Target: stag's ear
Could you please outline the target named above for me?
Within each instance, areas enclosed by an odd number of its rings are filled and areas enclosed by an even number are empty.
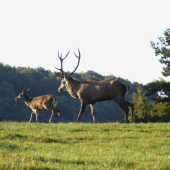
[[[25,93],[25,87],[22,92]]]

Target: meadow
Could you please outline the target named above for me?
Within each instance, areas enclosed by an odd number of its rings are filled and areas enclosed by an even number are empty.
[[[95,124],[87,123],[57,123],[53,124],[35,123],[30,124],[26,122],[19,123],[17,122],[0,122],[0,169],[5,170],[49,170],[62,169],[66,170],[69,169],[73,170],[82,169],[119,169],[123,170],[127,169],[142,170],[140,169],[149,170],[157,170],[170,169],[170,123],[132,123],[128,124],[122,123],[99,123]]]

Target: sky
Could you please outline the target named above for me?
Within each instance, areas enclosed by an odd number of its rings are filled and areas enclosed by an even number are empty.
[[[63,70],[72,72],[77,64],[77,59],[72,52],[75,52],[78,56],[78,47],[81,53],[81,57],[79,66],[76,73],[84,72],[91,70],[105,76],[112,75],[134,82],[145,84],[163,77],[161,73],[163,67],[159,61],[160,57],[156,57],[154,51],[150,46],[150,41],[158,42],[158,37],[163,35],[164,31],[170,27],[169,8],[170,4],[170,0],[83,0],[28,0],[0,0],[0,62],[6,65],[36,68],[41,67],[47,70],[56,71],[55,67],[60,68],[60,61],[58,57],[58,50],[63,58],[70,49],[70,53],[63,63]]]

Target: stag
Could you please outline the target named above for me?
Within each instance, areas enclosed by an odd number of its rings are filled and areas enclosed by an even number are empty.
[[[78,48],[79,57],[74,53],[78,60],[77,66],[75,68],[71,73],[67,74],[65,74],[62,68],[63,64],[62,63],[63,61],[67,56],[69,52],[67,54],[64,58],[58,54],[61,63],[61,67],[60,69],[55,67],[56,69],[60,71],[60,73],[55,72],[56,76],[58,76],[62,78],[61,84],[59,88],[58,89],[59,92],[66,91],[74,98],[79,99],[81,104],[80,110],[78,116],[77,121],[78,123],[87,105],[89,104],[91,109],[91,113],[93,118],[93,123],[95,123],[95,103],[101,101],[109,100],[113,100],[124,110],[125,114],[125,122],[128,122],[129,107],[131,111],[131,116],[130,121],[133,122],[133,116],[134,104],[128,101],[127,100],[127,96],[130,89],[131,88],[129,84],[116,80],[99,80],[89,79],[85,81],[78,81],[72,78],[71,75],[75,72],[79,65],[80,59],[80,52]]]
[[[36,115],[36,122],[38,122],[38,114],[40,110],[51,110],[52,112],[52,114],[49,120],[49,123],[53,122],[52,121],[53,115],[54,117],[55,112],[57,112],[59,117],[59,121],[60,123],[61,114],[60,110],[57,109],[57,97],[56,97],[53,95],[48,94],[46,95],[36,97],[32,99],[29,98],[26,93],[30,90],[29,89],[25,90],[24,88],[23,91],[14,99],[17,100],[23,100],[27,106],[31,108],[33,112],[32,111],[31,116],[29,122],[30,123],[31,123],[33,114],[35,113]]]

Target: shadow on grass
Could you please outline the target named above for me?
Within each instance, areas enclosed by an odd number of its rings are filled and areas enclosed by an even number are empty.
[[[9,133],[5,135],[4,138],[9,139],[26,139],[29,138],[25,135],[22,135],[18,133]]]
[[[96,161],[92,161],[78,160],[65,160],[55,159],[50,160],[55,163],[69,164],[82,165],[96,165],[100,163]]]
[[[52,170],[54,169],[43,167],[39,168],[35,167],[30,167],[29,170]]]
[[[45,157],[41,156],[39,157],[34,157],[33,159],[36,161],[45,163],[50,162],[55,163],[64,164],[68,165],[66,164],[82,165],[97,165],[100,163],[96,161],[92,161],[78,160],[62,160],[57,158],[53,158],[47,159]],[[29,168],[33,170],[35,168],[33,167],[31,168]]]
[[[80,129],[77,128],[75,129],[70,129],[69,132],[86,132],[89,131],[85,129],[81,129],[79,128]]]
[[[83,140],[87,140],[85,138],[81,137],[69,138],[71,137],[65,138],[57,138],[57,139],[49,137],[43,137],[41,138],[37,138],[33,141],[36,143],[38,142],[45,143],[60,143],[65,144],[69,143],[70,144],[79,142]]]
[[[8,143],[2,143],[1,142],[0,147],[2,150],[5,149],[10,151],[14,151],[19,149],[19,146],[14,144]]]
[[[110,167],[115,168],[120,168],[129,169],[133,169],[134,165],[135,166],[134,162],[124,162],[126,161],[119,159],[121,160],[114,160],[110,162]]]

